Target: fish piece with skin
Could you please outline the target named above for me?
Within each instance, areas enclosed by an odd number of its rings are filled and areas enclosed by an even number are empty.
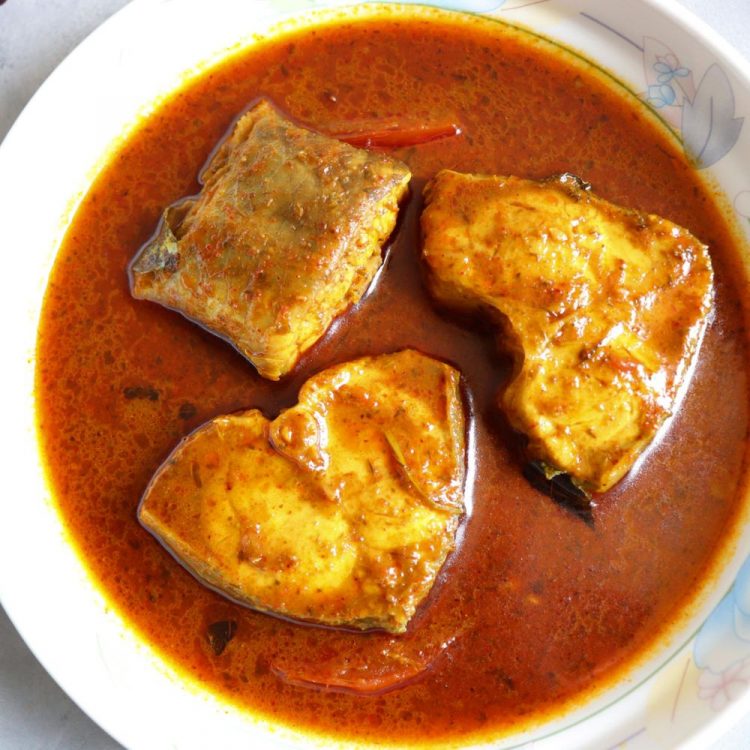
[[[335,317],[361,298],[381,264],[381,247],[395,228],[399,204],[407,193],[410,173],[405,164],[384,154],[371,153],[297,126],[283,118],[268,102],[262,101],[239,119],[226,141],[220,146],[201,175],[203,186],[198,195],[166,209],[156,237],[139,251],[130,266],[131,291],[136,298],[152,300],[173,309],[229,341],[254,364],[260,374],[275,381],[291,370],[300,356],[324,334]]]
[[[465,420],[457,370],[412,350],[339,364],[312,377],[301,389],[299,403],[270,422],[257,409],[216,418],[185,438],[153,477],[139,507],[139,520],[202,580],[235,599],[263,611],[322,624],[402,632],[430,589],[454,543],[458,523],[464,510]]]
[[[591,192],[588,185],[570,174],[539,182],[515,177],[472,175],[443,170],[425,188],[426,206],[422,216],[423,252],[431,293],[439,302],[461,311],[485,313],[500,328],[502,345],[514,356],[514,374],[501,396],[501,405],[512,427],[528,437],[527,457],[541,463],[548,475],[563,471],[586,492],[605,492],[623,477],[675,409],[680,390],[689,374],[713,305],[712,268],[707,248],[688,231],[663,218],[614,205]]]

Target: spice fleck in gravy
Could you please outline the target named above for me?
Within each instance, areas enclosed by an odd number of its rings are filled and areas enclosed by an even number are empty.
[[[113,605],[149,643],[185,672],[243,707],[286,724],[344,737],[404,742],[458,740],[469,735],[504,731],[610,679],[674,619],[706,572],[737,511],[746,456],[748,373],[738,254],[721,213],[679,148],[637,101],[600,74],[550,45],[494,22],[389,14],[295,32],[257,45],[192,79],[138,127],[95,180],[69,228],[49,282],[38,340],[37,401],[41,441],[59,508],[81,555]],[[475,424],[473,510],[462,526],[458,546],[408,633],[429,648],[453,639],[422,680],[378,697],[334,693],[287,685],[272,665],[323,662],[345,652],[376,664],[385,636],[311,627],[249,611],[199,584],[136,522],[136,507],[150,477],[182,437],[215,415],[257,406],[270,418],[293,403],[305,379],[336,362],[410,346],[460,368]],[[655,445],[629,476],[598,501],[593,528],[531,487],[522,477],[517,441],[499,415],[495,395],[510,373],[490,330],[439,311],[425,292],[418,255],[422,185],[440,168],[538,178],[569,171],[588,181],[605,199],[667,217],[686,227],[709,246],[716,275],[715,309],[687,395]],[[461,135],[392,151],[413,170],[412,198],[404,210],[377,286],[279,383],[266,381],[231,347],[175,313],[130,297],[126,269],[131,257],[153,233],[164,206],[198,190],[197,173],[234,118],[261,95],[299,122],[328,133],[352,120],[459,121]]]

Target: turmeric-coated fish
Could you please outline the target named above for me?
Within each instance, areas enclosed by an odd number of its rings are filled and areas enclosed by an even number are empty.
[[[510,424],[528,438],[527,456],[550,478],[563,473],[585,492],[605,492],[623,477],[671,413],[691,369],[712,305],[712,268],[707,248],[686,230],[663,218],[617,206],[592,194],[587,184],[569,174],[539,182],[515,177],[473,175],[444,170],[426,188],[426,208],[422,216],[423,250],[431,292],[439,302],[464,311],[481,311],[500,327],[502,343],[514,357],[515,371],[500,400]]]
[[[409,349],[395,354],[368,357],[329,368],[308,380],[301,390],[298,404],[269,422],[257,409],[216,418],[183,440],[153,477],[139,507],[139,518],[196,576],[228,595],[260,610],[318,623],[402,632],[432,585],[454,542],[456,529],[464,509],[465,420],[457,370]]]

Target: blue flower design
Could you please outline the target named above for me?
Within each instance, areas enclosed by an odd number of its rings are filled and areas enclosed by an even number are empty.
[[[738,139],[744,123],[744,117],[736,117],[735,100],[731,82],[719,64],[713,64],[705,73],[692,100],[686,100],[683,106],[681,128],[686,151],[694,160],[701,169],[713,165],[726,155],[733,147]]]
[[[675,78],[687,78],[690,74],[690,70],[684,67],[674,67],[667,62],[660,59],[653,64],[653,68],[657,75],[657,80],[658,84],[668,84]]]
[[[675,92],[671,85],[665,83],[657,85],[650,85],[648,88],[646,98],[650,105],[657,109],[674,104],[677,97]]]
[[[708,618],[699,631],[694,644],[694,659],[697,666],[702,669],[708,669],[714,673],[719,674],[750,657],[750,557],[748,557],[742,567],[731,590]]]

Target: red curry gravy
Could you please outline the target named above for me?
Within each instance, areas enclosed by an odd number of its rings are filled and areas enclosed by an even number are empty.
[[[678,147],[635,100],[602,75],[546,44],[488,21],[447,22],[442,18],[388,16],[296,32],[255,46],[192,80],[149,116],[112,158],[80,206],[64,241],[49,283],[38,341],[37,398],[41,441],[61,513],[92,574],[122,615],[162,654],[202,683],[268,718],[338,736],[401,742],[457,739],[476,733],[502,732],[611,677],[673,620],[703,576],[739,505],[748,423],[748,369],[737,250],[717,206]],[[215,415],[258,406],[270,417],[294,403],[301,382],[332,363],[411,346],[455,364],[463,373],[475,424],[473,511],[431,597],[410,627],[413,638],[455,640],[420,682],[374,698],[293,687],[274,674],[274,662],[316,664],[352,652],[376,665],[384,634],[359,634],[295,624],[237,606],[199,584],[136,521],[137,503],[150,477],[181,437]],[[686,399],[658,442],[630,476],[599,500],[593,529],[524,481],[515,440],[499,415],[494,398],[510,371],[489,331],[439,312],[427,296],[420,276],[418,223],[423,182],[442,168],[540,178],[565,170],[580,175],[608,200],[663,215],[689,228],[710,247],[716,274],[716,307]],[[353,120],[461,121],[462,136],[394,151],[415,173],[412,189],[377,289],[340,321],[283,382],[265,382],[234,349],[177,314],[129,296],[127,263],[153,232],[164,206],[199,189],[195,175],[234,118],[258,96],[268,97],[289,115],[325,132]]]

